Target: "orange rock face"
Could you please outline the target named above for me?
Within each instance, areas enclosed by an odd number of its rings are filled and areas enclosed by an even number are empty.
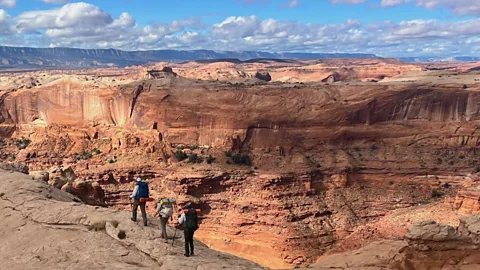
[[[421,214],[401,219],[391,214],[397,210],[408,209],[439,200],[440,196],[455,197],[458,190],[464,190],[462,179],[448,178],[447,174],[465,175],[471,172],[480,160],[477,153],[480,94],[474,85],[465,90],[463,84],[433,85],[402,83],[345,82],[321,83],[280,83],[280,78],[287,76],[299,81],[320,81],[337,71],[336,80],[368,80],[397,74],[419,67],[382,60],[369,60],[364,63],[339,61],[287,63],[298,67],[274,67],[266,70],[267,63],[255,63],[241,72],[232,74],[239,66],[215,63],[217,70],[207,79],[244,78],[236,81],[204,81],[187,79],[180,76],[196,78],[214,66],[191,63],[172,67],[179,77],[133,81],[134,76],[140,77],[139,68],[133,67],[125,71],[114,70],[118,76],[97,78],[86,74],[43,78],[34,86],[2,92],[0,103],[0,129],[4,139],[0,149],[0,156],[6,160],[17,160],[27,163],[32,171],[47,171],[56,166],[71,166],[80,180],[66,187],[84,195],[83,200],[93,204],[100,197],[110,206],[129,210],[128,197],[138,176],[149,181],[152,197],[175,197],[180,203],[188,201],[201,210],[202,223],[196,236],[212,248],[233,253],[271,267],[282,268],[309,264],[336,246],[341,251],[363,246],[372,240],[393,237],[390,228],[405,232],[405,226],[384,219],[398,219],[410,223],[422,218]],[[474,194],[458,193],[456,207],[460,211],[475,212]],[[251,79],[257,72],[265,77],[269,74],[273,82]],[[154,203],[148,203],[148,213],[154,213]],[[13,83],[24,82],[19,79],[9,78]],[[62,188],[66,183],[52,183]],[[224,67],[230,74],[220,73]]]

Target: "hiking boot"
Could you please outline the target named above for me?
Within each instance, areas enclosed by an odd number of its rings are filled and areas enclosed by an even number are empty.
[[[194,255],[193,251],[190,255],[190,256],[194,256]]]
[[[132,217],[131,220],[134,222],[138,221]]]
[[[184,254],[185,257],[190,257],[190,255],[188,254]]]

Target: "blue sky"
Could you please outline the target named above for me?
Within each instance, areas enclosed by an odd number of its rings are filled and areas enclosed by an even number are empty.
[[[251,50],[286,52],[331,52],[374,53],[381,56],[443,56],[474,55],[480,52],[480,1],[476,0],[211,0],[207,1],[191,0],[176,1],[168,0],[89,0],[81,1],[55,0],[0,0],[0,32],[3,45],[13,46],[103,48],[115,48],[127,50],[162,49],[178,49]]]

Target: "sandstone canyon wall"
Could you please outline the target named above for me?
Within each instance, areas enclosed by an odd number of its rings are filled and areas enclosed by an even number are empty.
[[[456,173],[467,174],[473,171],[479,162],[477,151],[479,140],[477,122],[480,118],[480,95],[475,88],[464,89],[461,85],[387,85],[372,83],[331,84],[307,83],[288,84],[253,81],[239,82],[210,82],[180,78],[141,81],[108,86],[99,86],[78,77],[73,76],[36,87],[4,91],[0,100],[3,157],[8,160],[13,152],[19,150],[14,159],[28,163],[32,170],[48,170],[53,166],[72,166],[80,178],[96,181],[104,188],[107,204],[128,209],[127,197],[133,186],[132,180],[138,175],[150,180],[153,196],[175,196],[181,201],[191,201],[202,210],[202,225],[196,236],[212,248],[230,252],[275,268],[289,267],[311,263],[334,246],[341,246],[343,241],[394,210],[415,206],[434,200],[433,191],[454,195],[462,186],[462,181],[442,176]],[[179,151],[204,158],[215,157],[213,164],[177,162],[174,155]],[[253,166],[237,166],[225,151],[247,155],[253,159]],[[16,143],[23,136],[32,142],[21,150]],[[364,243],[379,237],[376,230],[364,235]]]

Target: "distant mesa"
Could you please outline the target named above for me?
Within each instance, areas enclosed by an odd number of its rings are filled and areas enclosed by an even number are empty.
[[[149,79],[153,79],[170,78],[179,76],[173,71],[174,70],[170,67],[163,67],[159,69],[155,69],[147,70],[147,72],[146,77]]]

